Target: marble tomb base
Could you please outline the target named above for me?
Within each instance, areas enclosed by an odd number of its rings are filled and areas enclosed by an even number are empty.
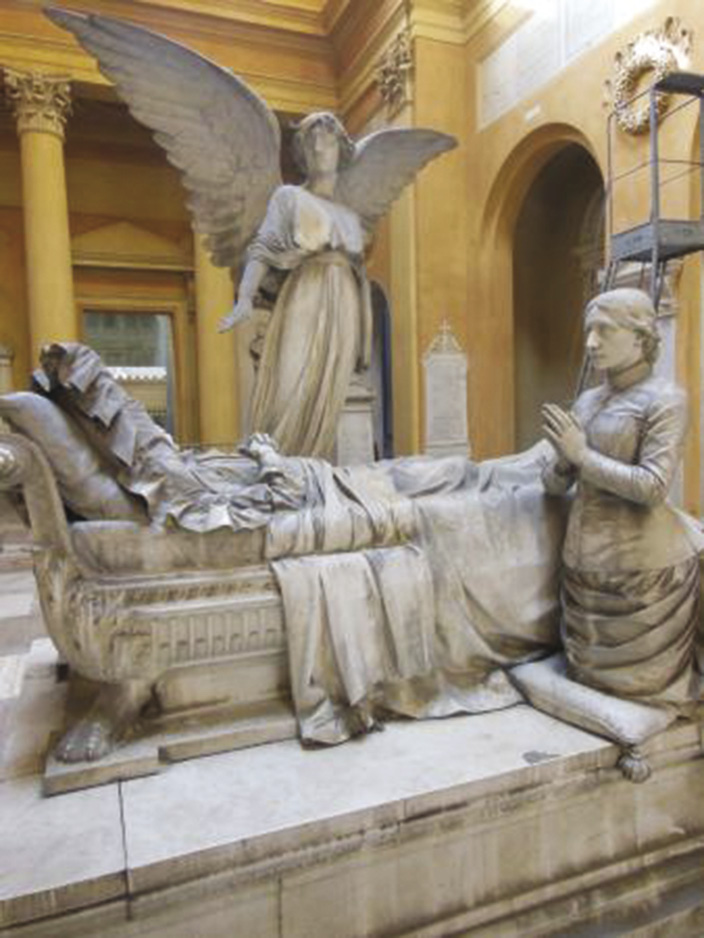
[[[704,764],[700,726],[680,723],[647,745],[654,771],[648,783],[634,786],[616,769],[617,747],[522,705],[504,711],[438,721],[390,723],[386,730],[333,749],[305,750],[293,739],[179,763],[160,774],[45,798],[39,768],[28,756],[6,767],[0,790],[0,935],[4,938],[54,938],[164,936],[171,938],[336,938],[470,935],[484,938],[629,935],[674,938],[704,934]],[[47,742],[34,725],[35,746]]]

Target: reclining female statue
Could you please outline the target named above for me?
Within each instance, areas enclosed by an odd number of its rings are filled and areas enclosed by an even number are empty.
[[[37,573],[48,629],[72,670],[98,683],[100,691],[85,718],[70,728],[54,753],[63,761],[96,760],[107,754],[153,694],[159,697],[168,674],[210,660],[219,668],[236,661],[252,600],[231,582],[267,582],[266,608],[278,607],[273,627],[286,643],[291,689],[302,739],[312,743],[335,743],[375,725],[382,710],[420,717],[493,709],[521,700],[501,668],[547,654],[557,646],[556,583],[564,509],[544,498],[535,453],[479,466],[460,456],[437,461],[420,457],[356,467],[336,467],[319,459],[280,456],[272,440],[257,435],[238,453],[182,451],[119,386],[93,350],[75,343],[57,343],[44,350],[34,384],[41,393],[17,393],[0,398],[0,413],[13,427],[36,442],[50,464],[63,501],[81,519],[55,540],[61,547],[37,552]],[[214,632],[209,609],[224,609],[227,623]],[[199,601],[203,578],[218,600]],[[200,606],[184,626],[176,621],[184,609]],[[512,567],[514,590],[505,591],[506,563]],[[43,502],[32,518],[50,516]],[[48,441],[48,426],[58,420],[58,429]],[[93,469],[86,470],[85,453],[93,458]]]

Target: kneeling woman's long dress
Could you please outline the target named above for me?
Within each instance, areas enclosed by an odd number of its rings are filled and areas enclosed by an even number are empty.
[[[679,388],[651,374],[651,368],[642,361],[618,376],[616,380],[587,391],[578,398],[574,410],[587,435],[589,453],[578,473],[560,474],[552,465],[544,474],[546,489],[556,495],[578,482],[563,549],[562,636],[572,678],[615,696],[666,706],[686,712],[696,696],[693,647],[698,614],[699,576],[698,558],[680,514],[665,501],[680,461],[687,420],[685,394]]]

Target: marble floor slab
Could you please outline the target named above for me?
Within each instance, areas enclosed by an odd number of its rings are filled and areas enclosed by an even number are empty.
[[[125,891],[125,857],[118,786],[105,787],[52,799],[42,798],[38,777],[32,776],[0,783],[0,800],[0,927],[92,905],[123,895]]]
[[[289,906],[298,889],[327,889],[315,856],[324,858],[323,872],[350,869],[377,862],[369,844],[393,844],[400,828],[422,830],[447,852],[460,834],[436,818],[490,804],[498,814],[478,823],[476,837],[489,837],[482,825],[502,825],[500,806],[510,803],[519,791],[560,798],[576,784],[580,791],[570,803],[572,812],[585,800],[599,810],[592,793],[599,779],[630,796],[631,789],[613,769],[618,753],[610,743],[522,705],[498,712],[433,721],[388,723],[386,729],[336,748],[304,750],[295,739],[173,764],[165,773],[43,799],[39,775],[0,782],[0,927],[32,921],[31,936],[73,938],[79,932],[51,931],[54,915],[99,916],[100,909],[131,922],[129,930],[109,930],[110,937],[152,935],[150,923],[166,915],[178,922],[178,908],[208,901],[235,903],[227,915],[243,914],[239,896],[267,895],[262,910],[252,905],[252,922],[268,922],[280,899],[275,882],[287,882]],[[700,751],[699,729],[693,724],[683,724],[660,737],[655,748],[670,756],[680,747],[685,763]],[[196,935],[174,923],[153,935]],[[647,794],[657,803],[662,776],[656,772]],[[297,933],[304,934],[306,918],[296,913]],[[671,827],[670,809],[663,812],[663,829]],[[269,934],[281,934],[275,918]],[[226,919],[221,935],[233,934]],[[411,863],[414,847],[411,839],[407,859]],[[249,882],[242,894],[233,890]],[[626,827],[634,819],[624,815]]]
[[[139,888],[153,888],[191,874],[195,863],[202,874],[251,851],[255,840],[263,853],[301,846],[306,841],[306,827],[319,838],[321,821],[334,825],[336,832],[363,830],[404,816],[409,810],[422,811],[455,794],[462,798],[468,785],[478,796],[484,784],[496,793],[503,779],[508,786],[516,773],[531,770],[534,775],[545,763],[579,759],[581,763],[614,748],[604,741],[522,705],[500,712],[435,721],[389,723],[385,730],[335,748],[305,750],[294,740],[176,765],[162,775],[123,783],[125,840],[132,877]]]
[[[5,571],[0,570],[0,656],[16,654],[26,651],[34,638],[46,635],[36,590],[34,576],[31,570]]]
[[[22,687],[26,661],[26,655],[9,655],[0,658],[0,701],[6,700],[18,697]]]

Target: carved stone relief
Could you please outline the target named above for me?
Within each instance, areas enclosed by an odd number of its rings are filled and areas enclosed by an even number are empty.
[[[390,117],[412,100],[413,57],[411,36],[409,29],[403,29],[394,39],[383,56],[379,61],[376,70],[378,87],[382,98],[386,105]]]
[[[65,124],[71,109],[70,82],[67,77],[47,75],[39,72],[22,72],[8,68],[4,68],[4,82],[6,97],[14,112],[17,122],[18,133],[29,131],[42,132],[54,134],[63,139]]]
[[[650,126],[649,101],[645,95],[636,102],[632,102],[633,97],[638,93],[642,79],[651,72],[652,81],[656,82],[676,71],[686,70],[694,34],[675,17],[668,17],[660,29],[646,31],[638,35],[616,54],[613,77],[605,82],[607,105],[614,108],[618,126],[626,133],[634,135],[645,133]],[[662,118],[669,108],[670,95],[660,94],[656,101],[658,120]]]

